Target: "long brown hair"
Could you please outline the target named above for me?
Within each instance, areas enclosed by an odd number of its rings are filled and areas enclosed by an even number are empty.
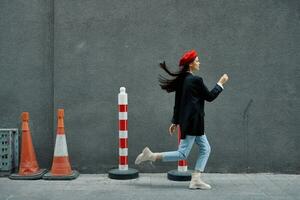
[[[161,63],[160,62],[160,67],[169,75],[176,78],[170,79],[168,79],[161,75],[159,75],[159,80],[161,89],[166,90],[168,93],[176,91],[182,84],[184,79],[187,74],[187,72],[189,69],[189,65],[187,64],[180,68],[180,70],[175,72],[174,73],[170,71],[166,65],[165,61]]]

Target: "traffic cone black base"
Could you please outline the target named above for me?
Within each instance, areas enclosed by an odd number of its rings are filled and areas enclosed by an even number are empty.
[[[75,170],[72,170],[72,173],[70,175],[58,176],[53,176],[51,172],[46,173],[43,177],[44,180],[72,180],[76,179],[79,175],[79,172]]]
[[[34,180],[41,179],[45,173],[47,173],[48,170],[46,169],[40,169],[38,172],[30,174],[31,175],[22,175],[15,173],[10,175],[9,178],[13,180]]]

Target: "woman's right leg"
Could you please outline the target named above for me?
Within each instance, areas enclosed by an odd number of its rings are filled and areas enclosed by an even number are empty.
[[[135,164],[140,164],[141,162],[148,161],[154,161],[161,160],[165,162],[172,161],[185,160],[190,152],[193,145],[196,137],[194,136],[188,136],[187,134],[186,138],[181,140],[177,151],[172,151],[166,152],[154,153],[147,147],[138,155],[135,161]]]
[[[195,136],[191,136],[187,135],[185,139],[181,139],[180,142],[179,146],[177,151],[174,151],[162,152],[160,158],[158,157],[159,161],[160,159],[164,162],[173,161],[183,160],[187,159],[188,156],[191,150],[194,143],[196,137]]]

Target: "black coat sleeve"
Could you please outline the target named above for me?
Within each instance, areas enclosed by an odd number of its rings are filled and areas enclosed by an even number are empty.
[[[204,83],[202,78],[201,77],[197,77],[196,82],[198,89],[199,87],[200,93],[200,94],[203,98],[205,100],[209,102],[211,102],[215,99],[216,99],[218,95],[222,92],[223,89],[217,84],[216,84],[214,88],[210,91],[208,89]]]
[[[180,101],[180,96],[179,92],[176,92],[175,97],[175,103],[173,113],[172,123],[175,124],[179,124],[179,117]]]

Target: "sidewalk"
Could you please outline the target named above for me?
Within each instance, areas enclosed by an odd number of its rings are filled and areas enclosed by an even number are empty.
[[[47,181],[43,180],[29,181],[14,181],[7,178],[0,178],[0,200],[35,200],[39,199],[44,200],[77,200],[81,199],[88,200],[140,200],[144,199],[155,200],[199,200],[197,199],[210,200],[214,199],[219,200],[264,200],[268,199],[277,200],[300,200],[300,175],[275,174],[204,174],[203,179],[207,182],[212,185],[212,190],[205,191],[201,190],[188,190],[188,182],[176,182],[167,180],[166,175],[162,173],[158,174],[146,174],[140,174],[140,178],[133,180],[120,181],[107,178],[107,174],[81,174],[78,179],[71,181]]]

